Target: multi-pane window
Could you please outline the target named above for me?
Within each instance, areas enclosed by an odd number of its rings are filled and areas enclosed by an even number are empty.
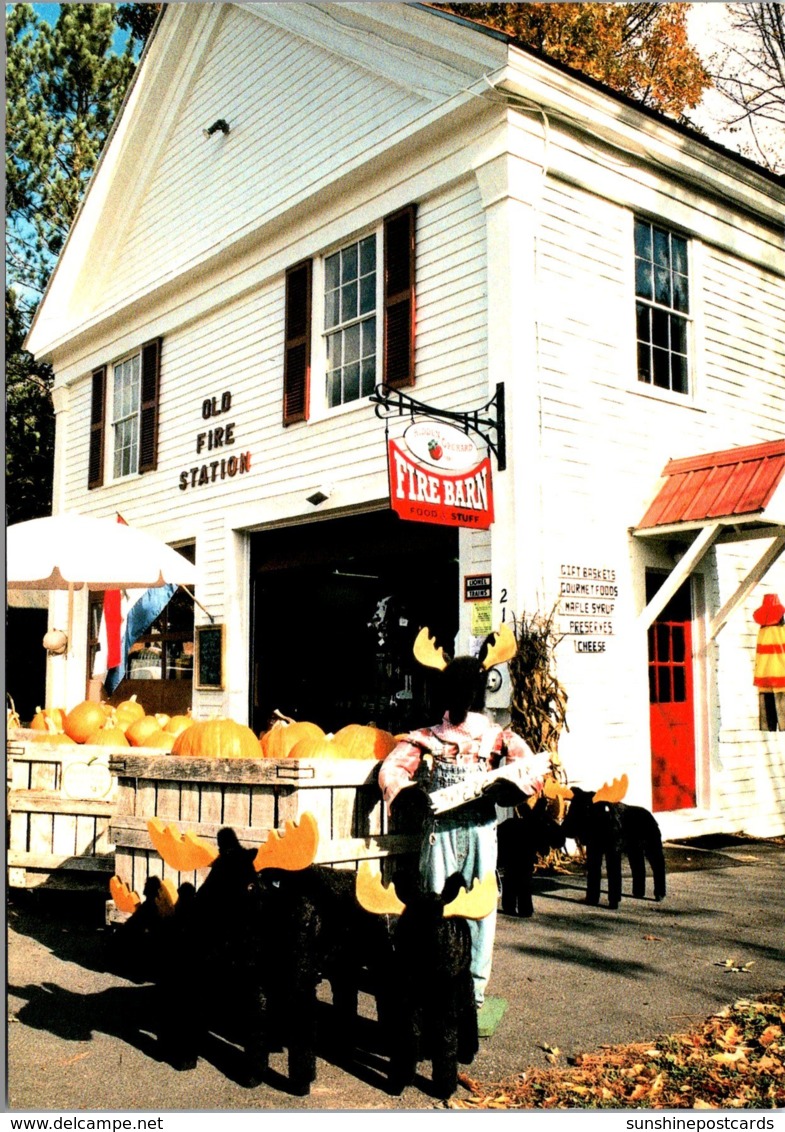
[[[377,292],[376,235],[371,235],[326,257],[324,266],[327,403],[330,408],[370,395],[376,385],[377,359]]]
[[[683,625],[660,621],[649,628],[649,669],[650,703],[680,703],[686,701],[686,665],[688,661],[685,648],[685,630]]]
[[[685,582],[648,629],[649,676],[650,704],[685,703],[688,698],[691,680],[690,666],[692,662],[692,601],[690,584]],[[646,594],[647,602],[653,598],[662,583],[663,577],[654,571],[646,571]]]
[[[149,628],[143,637],[132,645],[129,653],[127,674],[129,679],[191,680],[193,675],[194,657],[194,617],[192,600],[182,589],[178,589],[161,614]]]
[[[157,470],[157,449],[161,348],[161,338],[146,343],[133,355],[112,364],[104,364],[92,372],[90,388],[90,421],[88,467],[88,489],[103,487],[105,474],[111,466],[113,479]],[[110,448],[111,461],[105,461],[106,448]]]
[[[193,593],[179,587],[159,616],[140,639],[132,643],[127,660],[125,679],[132,680],[150,679],[166,681],[177,680],[191,681],[194,667],[194,612]],[[92,675],[100,643],[104,598],[103,592],[92,592],[89,599],[88,630],[88,681]],[[195,544],[177,547],[179,553],[191,562],[195,562]],[[118,687],[121,699],[126,698],[122,682]],[[160,710],[168,710],[165,705]]]
[[[136,473],[139,466],[139,431],[141,378],[140,353],[114,366],[113,398],[112,403],[113,408],[114,460],[114,479]]]
[[[325,408],[357,404],[372,393],[378,382],[396,390],[415,384],[416,267],[416,207],[412,204],[383,218],[376,231],[317,260],[305,259],[287,269],[285,279],[284,359],[283,372],[283,425],[309,421],[312,411],[312,376],[317,414]],[[143,396],[142,431],[144,437],[145,405]]]
[[[688,254],[687,242],[684,238],[644,220],[635,219],[635,275],[638,379],[655,387],[683,394],[689,393],[688,340],[689,308]]]

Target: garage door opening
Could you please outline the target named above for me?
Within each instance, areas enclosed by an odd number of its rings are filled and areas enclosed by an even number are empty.
[[[458,533],[456,529],[402,521],[390,512],[378,512],[259,533],[252,536],[251,718],[257,733],[267,728],[276,710],[294,719],[314,721],[330,733],[349,723],[372,723],[394,733],[430,721],[429,677],[412,658],[413,640],[424,624],[450,649],[458,629]]]

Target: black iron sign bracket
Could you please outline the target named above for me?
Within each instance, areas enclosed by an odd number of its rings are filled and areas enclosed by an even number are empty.
[[[476,433],[496,456],[498,471],[504,471],[506,467],[506,435],[504,383],[499,382],[493,397],[481,407],[467,411],[455,411],[433,407],[417,401],[399,390],[389,388],[383,384],[377,385],[369,400],[374,406],[377,418],[387,420],[396,416],[423,416],[450,422],[455,424],[468,434],[470,431]],[[492,440],[491,433],[495,434]]]

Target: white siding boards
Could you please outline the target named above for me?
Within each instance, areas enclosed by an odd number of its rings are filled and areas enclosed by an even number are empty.
[[[361,523],[351,554],[390,517],[384,426],[366,397],[382,381],[425,403],[456,411],[482,407],[503,381],[507,407],[507,470],[493,468],[496,520],[489,532],[462,529],[451,545],[459,581],[454,597],[460,649],[469,644],[475,619],[462,582],[466,576],[492,577],[492,619],[552,612],[561,637],[556,662],[570,701],[562,757],[572,781],[591,787],[627,772],[632,803],[652,803],[646,628],[640,625],[648,571],[670,572],[681,549],[669,538],[635,536],[668,460],[776,440],[785,436],[783,190],[775,179],[672,125],[510,46],[503,37],[415,4],[226,4],[167,5],[32,329],[29,348],[54,364],[57,413],[56,508],[122,517],[174,543],[195,541],[201,603],[226,626],[227,678],[224,691],[194,693],[194,713],[249,718],[255,678],[251,656],[256,581],[273,536],[292,551],[303,529],[321,551],[321,534]],[[666,837],[716,831],[785,832],[785,733],[761,731],[752,676],[756,639],[753,615],[764,590],[785,594],[783,559],[751,592],[712,641],[708,627],[765,548],[742,540],[708,552],[692,581],[696,752],[696,806],[659,815]],[[675,392],[638,380],[635,222],[674,236],[688,256],[687,390]],[[137,463],[122,464],[120,390],[131,386],[139,355]],[[396,440],[409,421],[388,422]],[[353,314],[340,304],[363,293]]]
[[[542,488],[548,547],[543,570],[543,605],[552,608],[564,579],[561,566],[575,562],[616,570],[613,631],[635,616],[635,593],[629,589],[627,561],[631,552],[634,567],[672,568],[666,544],[658,551],[628,545],[627,529],[640,520],[664,464],[672,454],[715,450],[782,437],[785,418],[782,377],[785,369],[775,307],[783,302],[783,278],[716,248],[692,246],[692,306],[701,335],[691,356],[693,394],[680,400],[643,387],[636,381],[630,260],[633,211],[563,183],[549,182],[543,190],[536,236],[537,340],[543,463]],[[781,826],[781,804],[771,797],[771,781],[782,781],[783,753],[781,737],[758,731],[758,701],[752,682],[756,629],[751,613],[761,601],[757,590],[742,613],[726,626],[715,645],[701,647],[707,686],[703,709],[717,730],[705,740],[702,805],[689,824],[694,833],[720,826],[769,832]],[[569,616],[556,621],[568,631],[559,648],[560,671],[571,698],[572,715],[591,715],[602,743],[572,729],[563,744],[563,758],[589,784],[627,769],[640,795],[645,793],[648,774],[648,734],[628,708],[635,702],[647,709],[642,668],[629,668],[629,651],[612,640],[608,654],[590,668],[575,654]],[[693,590],[700,615],[716,612],[761,553],[755,544],[720,549],[703,564]],[[678,820],[669,814],[657,815],[668,834],[679,833]],[[784,586],[781,566],[766,577],[766,590]],[[587,765],[587,737],[593,756]]]

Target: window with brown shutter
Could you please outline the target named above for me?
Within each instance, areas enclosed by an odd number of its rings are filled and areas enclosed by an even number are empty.
[[[88,489],[94,489],[102,486],[104,481],[104,444],[105,422],[106,378],[106,366],[93,371],[92,378],[88,476]]]
[[[314,281],[312,260],[300,262],[286,273],[283,425],[310,419],[312,354],[317,373],[315,412],[330,411],[368,398],[379,381],[394,388],[414,385],[415,360],[415,282],[416,206],[412,204],[382,220],[374,229],[330,250],[316,261],[320,275]],[[312,294],[316,290],[318,309],[312,311]]]
[[[88,488],[103,486],[107,427],[110,427],[113,480],[155,470],[157,466],[157,451],[160,381],[161,338],[147,342],[133,354],[94,371],[92,378],[92,388]]]
[[[294,266],[286,272],[283,424],[287,425],[308,419],[310,385],[311,303],[312,265],[310,260]]]
[[[138,472],[142,473],[155,470],[157,465],[158,408],[159,400],[160,361],[161,340],[157,339],[145,344],[142,348],[140,413],[140,435]]]
[[[416,212],[414,204],[387,217],[384,222],[384,305],[385,309],[383,378],[384,384],[392,388],[400,388],[414,384],[415,310],[415,228]]]

